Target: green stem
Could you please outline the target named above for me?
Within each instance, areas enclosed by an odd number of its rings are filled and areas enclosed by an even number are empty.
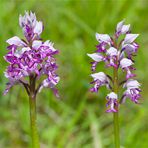
[[[115,148],[120,148],[120,144],[119,131],[119,127],[118,116],[118,112],[114,113],[113,112],[114,120],[114,132],[115,144]]]
[[[30,115],[31,129],[32,144],[32,148],[40,148],[39,141],[38,133],[36,123],[36,98],[35,97],[31,97],[30,95],[29,99],[30,107]]]
[[[119,127],[118,112],[116,112],[113,113],[114,121],[114,132],[115,144],[115,148],[120,148],[120,142]],[[118,69],[114,68],[114,88],[113,88],[115,93],[118,95]],[[118,111],[118,107],[116,107],[116,110]]]

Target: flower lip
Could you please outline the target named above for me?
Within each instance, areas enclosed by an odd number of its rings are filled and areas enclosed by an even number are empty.
[[[132,55],[132,54],[137,52],[137,50],[139,47],[140,46],[136,43],[132,43],[134,44],[127,44],[123,45],[122,50],[123,51],[125,51],[128,55]]]
[[[106,85],[107,88],[109,88],[109,80],[106,75],[102,72],[97,73],[91,74],[91,77],[93,77],[94,81],[90,83],[95,85],[94,86],[94,87],[90,89],[92,92],[96,92],[97,94],[99,87],[100,89],[100,86]]]
[[[98,43],[100,44],[95,47],[97,48],[96,52],[103,53],[101,52],[105,53],[106,51],[106,47],[107,43],[103,42],[100,42],[102,43]]]
[[[108,94],[106,98],[108,101],[106,105],[108,107],[109,105],[109,109],[105,112],[116,112],[119,111],[115,108],[118,107],[118,103],[117,99],[118,101],[118,97],[116,93],[114,92],[112,92]]]
[[[135,104],[139,103],[139,98],[142,96],[140,94],[141,90],[137,88],[130,88],[132,89],[127,89],[124,93],[122,100],[122,103],[124,103],[126,99],[126,98],[130,98],[132,102],[137,103]]]

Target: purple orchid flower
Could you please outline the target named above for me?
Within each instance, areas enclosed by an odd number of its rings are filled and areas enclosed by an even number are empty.
[[[111,107],[105,112],[118,112],[118,109],[117,111],[116,106],[118,106],[118,100],[117,102],[118,98],[118,97],[116,93],[112,92],[108,94],[106,98],[108,102],[107,102],[106,106],[109,107]]]
[[[134,63],[133,57],[137,54],[137,51],[139,47],[139,46],[135,41],[138,36],[138,34],[132,34],[130,30],[130,24],[126,25],[124,24],[124,20],[117,24],[116,30],[114,36],[115,37],[111,37],[107,34],[100,34],[96,33],[96,38],[99,43],[96,47],[97,49],[95,53],[87,54],[93,61],[92,63],[91,61],[92,67],[92,72],[96,71],[96,67],[100,62],[104,62],[107,68],[113,68],[115,72],[116,70],[116,75],[113,76],[113,78],[110,76],[102,72],[91,74],[94,80],[91,84],[94,84],[94,87],[90,89],[92,91],[90,92],[95,92],[97,93],[99,88],[104,85],[106,85],[109,90],[112,92],[107,95],[107,108],[108,106],[107,112],[118,112],[119,103],[121,102],[121,103],[125,102],[126,98],[130,98],[132,102],[138,103],[141,96],[140,93],[141,92],[140,85],[137,81],[132,79],[136,76],[132,71],[136,69],[133,67]],[[119,82],[119,78],[114,78],[118,76],[119,69],[120,69],[127,74],[125,74],[125,78],[126,79],[121,82]],[[121,97],[121,99],[119,98],[117,90],[120,86],[121,85],[123,85],[123,88],[126,88],[126,90]],[[124,38],[122,41],[119,37],[122,35]]]
[[[20,27],[22,28],[25,38],[26,39],[20,39],[19,37],[15,36],[11,38],[6,41],[9,45],[8,48],[8,52],[4,58],[9,64],[5,72],[5,77],[9,79],[9,81],[7,85],[6,89],[4,93],[5,95],[13,85],[18,84],[25,86],[27,92],[30,96],[31,91],[30,89],[32,82],[35,83],[43,76],[44,76],[44,80],[37,86],[36,87],[33,93],[36,95],[40,89],[40,92],[43,87],[48,87],[52,89],[55,93],[57,97],[58,95],[57,91],[55,88],[55,84],[56,86],[59,81],[60,77],[55,73],[58,67],[56,64],[56,60],[53,56],[58,53],[58,50],[53,47],[53,43],[48,40],[44,42],[40,37],[41,34],[43,30],[43,25],[41,21],[37,21],[36,16],[34,13],[30,12],[25,12],[25,15],[23,16],[20,15],[19,20]],[[29,77],[30,78],[30,82],[25,78]]]
[[[36,97],[37,93],[41,91],[44,88],[51,88],[51,89],[56,96],[59,97],[57,89],[55,87],[58,83],[60,79],[58,75],[57,76],[56,71],[58,67],[56,63],[55,55],[58,54],[58,50],[54,48],[53,43],[48,40],[44,42],[40,37],[41,34],[43,30],[43,24],[41,21],[37,21],[36,16],[34,13],[30,12],[25,12],[25,15],[23,16],[20,15],[19,20],[20,27],[22,28],[25,38],[23,39],[18,38],[20,37],[15,36],[11,38],[6,41],[9,45],[7,48],[8,52],[4,58],[8,63],[9,64],[5,72],[4,71],[5,76],[9,81],[4,92],[4,95],[7,94],[12,87],[17,84],[23,85],[29,97],[30,111],[31,134],[32,138],[32,147],[34,148],[38,148],[40,147],[39,138],[37,130],[36,119]]]

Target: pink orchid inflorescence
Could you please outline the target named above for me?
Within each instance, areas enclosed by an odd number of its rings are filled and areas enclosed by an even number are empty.
[[[43,87],[48,87],[52,89],[56,96],[58,96],[57,90],[55,87],[59,80],[59,78],[55,72],[57,69],[56,60],[53,56],[58,53],[58,50],[53,47],[53,43],[52,43],[48,40],[44,42],[41,40],[40,36],[43,30],[43,25],[41,21],[37,21],[36,16],[34,13],[30,12],[25,12],[25,15],[23,16],[20,15],[19,20],[20,27],[22,28],[25,38],[26,39],[20,39],[19,37],[15,36],[11,38],[6,41],[9,45],[7,48],[8,52],[4,58],[9,64],[5,72],[5,77],[9,79],[9,81],[7,84],[6,90],[5,90],[4,94],[6,94],[12,86],[16,84],[20,84],[24,86],[29,96],[32,90],[35,96],[36,95],[38,91],[39,93]],[[36,84],[37,80],[39,82],[38,87]],[[33,85],[34,89],[31,85]],[[43,76],[42,78],[40,77]]]
[[[136,75],[131,72],[136,69],[133,66],[134,62],[133,58],[136,54],[139,47],[139,46],[135,41],[139,34],[132,34],[130,30],[130,25],[125,25],[123,20],[117,24],[116,30],[114,36],[115,37],[111,37],[107,34],[100,34],[96,33],[96,38],[99,43],[100,44],[96,46],[97,48],[96,52],[91,54],[86,54],[95,61],[91,62],[92,66],[92,71],[94,72],[96,71],[96,67],[98,63],[103,61],[105,63],[106,67],[111,67],[117,71],[121,70],[120,69],[124,72],[126,72],[125,80],[121,80],[123,81],[118,84],[120,87],[121,85],[126,89],[120,99],[119,98],[118,93],[117,95],[115,91],[114,93],[113,84],[113,78],[103,72],[100,72],[91,74],[92,79],[93,77],[93,82],[90,83],[95,85],[94,86],[94,87],[90,89],[92,92],[96,92],[97,94],[99,87],[105,85],[111,92],[106,96],[107,102],[107,112],[117,112],[118,110],[119,103],[121,103],[125,102],[126,98],[130,98],[134,103],[138,103],[139,98],[141,97],[140,93],[141,91],[139,82],[137,80],[133,80]]]

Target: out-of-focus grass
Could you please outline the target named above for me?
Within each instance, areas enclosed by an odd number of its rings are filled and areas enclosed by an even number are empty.
[[[27,1],[11,0],[0,0],[0,42],[1,48],[0,69],[1,67],[0,76],[0,147],[11,148],[24,148],[29,147],[28,143],[30,142],[29,131],[30,133],[29,120],[29,116],[28,99],[24,91],[20,86],[16,86],[7,96],[3,96],[2,93],[5,87],[6,80],[3,75],[6,65],[2,57],[7,53],[5,40],[15,35],[22,37],[24,37],[18,24],[18,18],[19,14],[24,14],[24,10],[31,10],[35,12],[39,20],[41,19],[44,23],[45,29],[42,35],[44,40],[49,39],[53,42],[55,42],[55,47],[59,49],[61,54],[57,55],[59,67],[58,73],[61,78],[61,80],[58,86],[62,100],[57,100],[48,88],[44,90],[39,94],[37,100],[38,122],[39,131],[41,144],[43,148],[93,148],[113,148],[113,135],[112,114],[105,114],[105,96],[107,92],[104,88],[100,89],[99,94],[95,95],[88,92],[90,77],[89,78],[90,70],[90,60],[86,55],[86,53],[93,52],[97,43],[95,37],[95,32],[113,34],[117,22],[118,22],[125,18],[127,23],[131,24],[133,33],[141,33],[138,40],[140,47],[137,58],[136,56],[137,77],[142,84],[143,103],[140,105],[135,105],[128,100],[120,109],[121,145],[126,148],[148,148],[148,103],[147,98],[148,94],[147,90],[148,78],[148,55],[147,51],[148,41],[148,4],[146,0],[141,0],[137,1],[131,0],[74,0],[41,0],[37,1],[33,0]],[[99,67],[100,71],[105,70],[101,67]]]

